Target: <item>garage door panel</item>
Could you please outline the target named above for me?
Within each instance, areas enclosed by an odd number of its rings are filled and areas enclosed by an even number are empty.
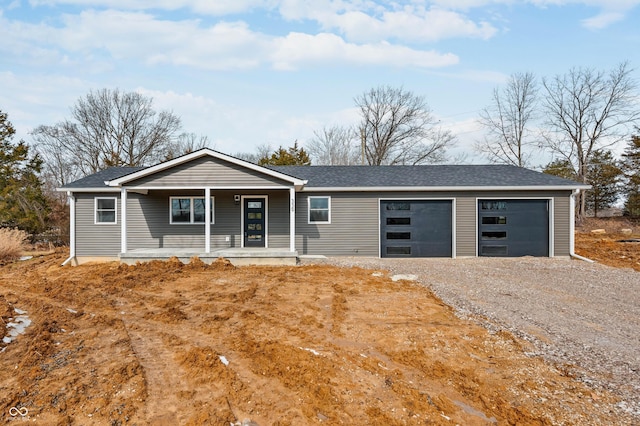
[[[403,200],[401,201],[381,201],[381,227],[380,236],[382,257],[452,257],[452,202],[448,200]]]
[[[549,221],[548,200],[479,200],[478,205],[478,255],[483,256],[549,256]]]

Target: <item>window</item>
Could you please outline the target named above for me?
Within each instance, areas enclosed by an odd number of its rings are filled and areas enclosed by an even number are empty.
[[[411,233],[409,232],[387,232],[386,234],[386,238],[390,240],[405,239],[411,239]]]
[[[170,197],[170,224],[204,224],[205,220],[206,205],[204,197]],[[212,196],[210,200],[211,210],[211,214],[210,223],[214,223],[214,199]]]
[[[386,218],[386,224],[389,225],[409,225],[412,223],[411,222],[410,218],[395,218],[391,217],[393,218]]]
[[[308,223],[330,223],[330,207],[331,201],[330,197],[309,197],[308,200],[309,210]]]
[[[505,201],[482,201],[481,204],[481,210],[506,210],[507,208],[507,202]]]
[[[507,232],[505,231],[485,231],[481,233],[482,239],[483,240],[487,240],[506,239],[507,237]]]
[[[104,198],[97,197],[95,200],[95,224],[117,224],[117,207],[117,199],[114,197]]]
[[[507,246],[482,246],[481,249],[481,253],[482,255],[491,256],[507,256],[508,254],[508,250]]]
[[[386,251],[387,255],[411,255],[411,249],[410,245],[405,247],[386,247]]]
[[[386,204],[386,210],[390,211],[399,210],[410,210],[411,204],[408,202],[391,202]]]
[[[484,225],[506,225],[507,223],[507,218],[504,216],[484,216],[486,217],[482,217],[481,223]]]

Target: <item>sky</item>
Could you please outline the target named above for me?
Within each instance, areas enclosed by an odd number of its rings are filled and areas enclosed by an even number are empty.
[[[182,119],[183,131],[208,137],[211,147],[224,153],[253,152],[261,145],[290,147],[296,141],[303,146],[322,127],[357,124],[358,116],[353,99],[376,86],[400,87],[424,98],[441,124],[458,136],[450,154],[469,163],[487,163],[473,149],[474,141],[482,139],[483,131],[477,120],[480,111],[491,103],[492,92],[516,72],[532,72],[540,79],[567,73],[573,66],[609,71],[626,60],[634,70],[632,77],[640,81],[640,0],[401,0],[397,1],[345,0],[0,0],[0,110],[7,113],[17,132],[16,139],[31,142],[30,131],[39,125],[51,125],[71,117],[70,108],[91,90],[108,89],[136,91],[152,98],[156,110],[170,110]]]

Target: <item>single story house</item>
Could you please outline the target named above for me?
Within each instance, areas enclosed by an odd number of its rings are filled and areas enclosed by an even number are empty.
[[[129,262],[174,256],[188,260],[192,255],[211,260],[223,255],[236,263],[254,263],[279,261],[292,263],[301,255],[399,257],[572,256],[573,248],[575,194],[589,186],[530,170],[506,165],[335,166],[290,166],[264,167],[209,149],[200,150],[147,168],[125,167],[109,168],[58,188],[68,194],[71,214],[69,262],[75,264],[99,260],[119,260]]]

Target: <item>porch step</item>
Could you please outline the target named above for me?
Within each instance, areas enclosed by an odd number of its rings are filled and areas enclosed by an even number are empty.
[[[296,265],[298,258],[298,252],[284,249],[244,248],[232,248],[212,250],[209,254],[193,249],[167,249],[135,249],[119,255],[120,261],[127,264],[134,264],[137,262],[146,262],[154,260],[166,260],[174,256],[184,263],[188,263],[192,257],[197,257],[205,263],[211,263],[218,258],[222,257],[228,260],[234,265],[238,266],[249,265]]]

